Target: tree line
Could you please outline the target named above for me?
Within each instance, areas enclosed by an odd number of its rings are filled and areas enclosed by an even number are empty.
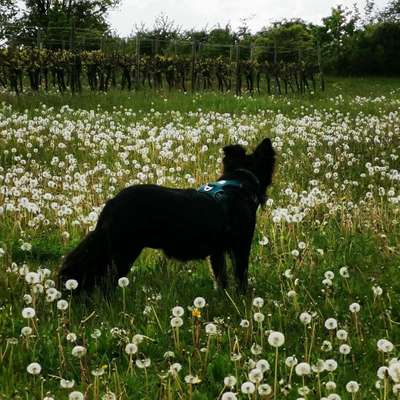
[[[22,2],[15,0],[0,0],[0,43],[14,43],[30,46],[41,43],[55,50],[65,50],[77,45],[86,51],[102,50],[103,42],[113,42],[118,47],[126,49],[126,53],[135,48],[137,39],[142,39],[141,55],[153,56],[158,55],[167,57],[171,52],[171,46],[179,47],[179,43],[187,41],[202,47],[202,55],[206,58],[214,59],[218,57],[231,58],[231,48],[239,43],[242,49],[239,56],[241,60],[255,59],[258,64],[266,61],[266,52],[258,49],[282,46],[288,49],[288,54],[301,53],[302,49],[316,48],[317,43],[322,50],[321,65],[324,72],[332,74],[350,75],[398,75],[400,71],[400,0],[390,0],[384,9],[378,9],[372,0],[367,0],[365,9],[360,10],[355,6],[351,9],[342,6],[332,7],[331,14],[322,19],[320,24],[308,23],[300,19],[276,21],[255,33],[250,32],[248,24],[245,20],[237,30],[232,30],[230,26],[218,26],[211,29],[189,30],[184,31],[165,15],[157,17],[152,27],[135,26],[135,33],[129,38],[120,38],[113,35],[105,19],[106,12],[119,4],[120,0],[26,0]],[[191,51],[179,48],[176,54],[182,55]],[[297,59],[302,59],[301,55],[297,54]]]

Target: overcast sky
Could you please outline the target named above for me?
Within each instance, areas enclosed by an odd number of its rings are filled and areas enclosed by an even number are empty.
[[[211,28],[219,24],[224,27],[228,22],[235,29],[240,26],[242,18],[247,18],[249,27],[254,32],[274,21],[286,18],[301,18],[308,22],[320,23],[323,17],[329,15],[332,7],[341,4],[350,8],[355,2],[362,11],[367,0],[231,0],[121,0],[121,5],[110,13],[109,20],[114,30],[120,35],[127,36],[135,29],[133,25],[143,23],[148,27],[152,27],[155,18],[162,13],[166,15],[183,29],[198,28]],[[386,0],[375,0],[376,7],[382,8],[390,1]]]

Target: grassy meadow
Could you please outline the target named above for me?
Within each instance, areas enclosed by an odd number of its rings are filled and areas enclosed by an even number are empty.
[[[73,399],[198,399],[329,399],[400,399],[400,79],[351,79],[329,78],[326,92],[299,96],[237,96],[215,93],[145,92],[69,95],[0,93],[0,399]],[[217,178],[221,164],[221,149],[225,144],[239,143],[251,149],[264,137],[270,137],[278,154],[278,165],[265,209],[260,209],[251,253],[249,290],[246,296],[237,295],[233,281],[226,292],[215,290],[207,260],[179,263],[154,250],[145,250],[110,299],[96,292],[90,298],[79,298],[72,285],[61,293],[55,285],[60,259],[93,227],[106,200],[128,185],[147,182],[174,187],[198,187]]]

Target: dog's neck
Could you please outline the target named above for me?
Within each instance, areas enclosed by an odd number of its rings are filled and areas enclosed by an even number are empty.
[[[219,180],[229,179],[233,179],[237,180],[241,182],[243,186],[242,187],[250,196],[256,205],[256,207],[263,203],[264,195],[260,195],[261,186],[259,180],[254,173],[247,169],[242,168],[238,168],[229,173],[222,175]]]

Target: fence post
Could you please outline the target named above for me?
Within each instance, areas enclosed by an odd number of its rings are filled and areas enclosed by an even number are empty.
[[[140,83],[140,38],[138,34],[137,33],[136,40],[136,84],[138,90]]]
[[[191,88],[193,93],[195,89],[195,83],[196,77],[195,70],[196,56],[196,52],[197,44],[195,40],[192,44],[192,56],[191,75]]]
[[[41,33],[40,29],[38,29],[37,34],[37,47],[40,49],[42,49],[42,46]]]
[[[320,75],[321,86],[321,90],[324,91],[325,89],[325,83],[324,78],[322,65],[321,60],[321,51],[319,42],[317,42],[317,56],[319,69]]]
[[[298,50],[298,61],[300,76],[300,92],[301,94],[305,93],[305,89],[304,78],[305,80],[304,74],[302,60],[302,51],[300,47]]]
[[[241,79],[240,60],[240,46],[238,41],[235,45],[236,49],[236,95],[239,96],[240,96],[241,92]]]

